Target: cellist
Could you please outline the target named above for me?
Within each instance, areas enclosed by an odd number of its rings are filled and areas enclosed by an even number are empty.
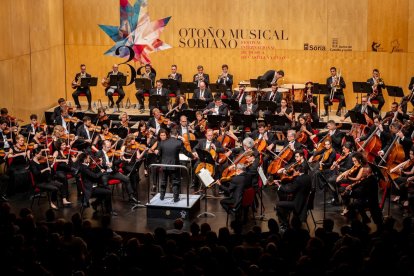
[[[374,114],[378,116],[380,111],[369,101],[367,96],[362,96],[361,99],[361,104],[356,104],[354,108],[352,109],[351,110],[357,113],[366,114],[372,120],[374,116]],[[347,118],[350,116],[348,111],[341,120],[342,122]],[[367,119],[367,123],[369,123],[368,121]]]
[[[224,153],[224,149],[220,146],[222,145],[216,141],[213,140],[213,129],[207,129],[205,136],[205,139],[201,139],[199,140],[197,145],[192,149],[192,153],[195,159],[198,159],[199,157],[197,153],[197,150],[204,150],[210,153],[214,159],[216,158],[218,153]],[[222,173],[218,171],[217,168],[214,168],[213,177],[218,178],[219,175]],[[197,188],[199,186],[199,182],[197,177],[196,176],[194,183],[194,188]],[[195,162],[195,169],[200,164],[200,160],[197,160],[197,162]]]
[[[405,159],[409,159],[409,152],[413,143],[412,142],[410,137],[405,136],[405,135],[402,131],[402,125],[398,122],[393,122],[392,124],[391,122],[389,129],[391,134],[391,138],[388,142],[384,149],[377,153],[381,156],[385,155],[392,144],[393,140],[397,137],[399,138],[399,142],[403,148],[405,155]]]
[[[294,130],[288,130],[286,140],[276,140],[275,143],[276,144],[282,145],[284,147],[289,147],[294,153],[297,149],[298,150],[303,148],[303,145],[297,141],[296,140],[296,131]],[[287,161],[287,165],[295,161],[293,153],[292,156],[289,160],[285,160]]]
[[[334,120],[328,120],[327,125],[328,131],[322,132],[319,133],[310,137],[312,139],[316,137],[318,137],[320,142],[322,142],[323,138],[329,138],[332,142],[332,146],[335,151],[340,152],[341,150],[343,137],[347,134],[338,130],[336,124]]]
[[[394,179],[395,183],[399,186],[399,190],[395,189],[397,193],[397,195],[393,200],[393,202],[402,202],[402,203],[404,207],[408,206],[408,182],[413,181],[414,179],[414,149],[412,148],[409,153],[410,157],[409,159],[402,163],[393,170],[390,171],[390,173],[396,173],[400,175],[398,177]]]

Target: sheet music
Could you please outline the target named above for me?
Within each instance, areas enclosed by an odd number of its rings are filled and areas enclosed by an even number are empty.
[[[263,184],[263,186],[266,186],[267,184],[267,179],[264,173],[262,166],[258,167],[258,172]]]
[[[197,175],[202,183],[207,187],[208,187],[215,181],[212,177],[210,173],[207,169],[204,168],[203,167]]]
[[[189,157],[181,153],[179,155],[179,160],[182,161],[188,161],[191,159]]]

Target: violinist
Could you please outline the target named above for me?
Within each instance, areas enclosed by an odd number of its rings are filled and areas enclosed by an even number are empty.
[[[67,147],[66,140],[60,139],[56,142],[57,150],[53,153],[54,161],[52,164],[52,167],[55,168],[55,175],[57,180],[63,184],[62,189],[63,204],[66,206],[70,206],[72,203],[67,200],[68,194],[68,183],[67,174],[77,175],[77,173],[75,168],[74,163],[76,159],[73,154],[74,152],[71,151],[70,147]],[[78,184],[78,196],[81,192],[81,188]]]
[[[15,175],[18,173],[22,173],[27,170],[30,158],[30,151],[25,143],[25,139],[23,135],[18,134],[15,139],[15,144],[10,148],[8,153],[7,158],[11,159],[11,162],[9,162],[9,166],[7,172],[11,180],[11,184],[16,182]]]
[[[40,128],[40,124],[38,124],[38,118],[36,114],[31,114],[30,117],[30,121],[31,123],[22,128],[21,133],[24,136],[28,139],[28,142],[31,142],[36,134],[42,131],[44,131]]]
[[[56,123],[56,119],[61,116],[61,110],[66,108],[67,106],[66,100],[63,98],[59,98],[58,101],[58,106],[54,108],[53,115],[52,113],[51,120],[54,122],[52,123]]]
[[[356,104],[352,111],[357,112],[355,113],[367,114],[370,119],[372,120],[374,116],[374,114],[379,115],[380,113],[379,109],[378,109],[369,101],[367,96],[362,96],[361,99],[361,104]],[[340,119],[342,123],[346,118],[347,118],[350,116],[348,111],[344,116],[344,117]]]
[[[194,121],[189,125],[190,129],[192,129],[197,138],[201,138],[204,137],[207,126],[207,120],[205,119],[202,111],[197,111],[196,114],[196,120]]]
[[[216,158],[218,153],[224,153],[224,149],[220,146],[222,145],[216,141],[213,141],[213,129],[208,129],[205,135],[205,139],[201,139],[199,140],[197,145],[192,149],[192,153],[195,159],[199,159],[199,157],[197,153],[197,150],[204,150],[208,152],[212,155],[214,161]],[[214,168],[214,172],[213,179],[216,175],[216,178],[222,173],[218,171],[217,168]],[[194,188],[198,188],[199,184],[198,178],[195,178],[194,184]],[[197,167],[200,162],[200,160],[198,160],[195,164],[195,168]]]
[[[65,134],[74,133],[76,132],[76,127],[79,121],[80,120],[76,117],[69,116],[68,112],[68,108],[65,108],[61,109],[61,114],[60,116],[56,118],[56,125],[61,125],[65,130]]]
[[[148,170],[150,165],[156,163],[158,163],[158,158],[155,152],[158,146],[158,139],[156,135],[151,131],[149,129],[147,136],[146,144],[148,148],[148,150],[144,160],[144,173],[145,177],[148,177]],[[163,135],[163,140],[167,140],[167,133],[165,130],[161,130],[165,132]],[[160,140],[162,140],[161,137],[160,135]]]
[[[81,79],[82,78],[90,78],[91,76],[90,74],[86,73],[86,65],[81,63],[80,68],[80,72],[76,74],[74,79],[72,82],[72,89],[76,89],[72,94],[73,98],[77,108],[81,110],[81,106],[78,98],[80,93],[85,93],[87,98],[88,104],[88,111],[92,111],[91,106],[91,102],[92,98],[90,89],[88,85],[84,87],[80,87]]]
[[[79,149],[83,149],[91,145],[93,138],[93,133],[94,132],[89,130],[92,124],[91,122],[91,118],[88,116],[84,116],[82,120],[83,121],[83,125],[82,125],[77,128],[76,135],[80,141],[78,140],[77,146],[74,146]]]
[[[109,130],[109,126],[105,124],[102,127],[102,132],[95,136],[95,137],[92,144],[92,150],[93,152],[97,152],[102,149],[102,144],[104,140],[113,140],[114,136]]]
[[[89,207],[89,199],[92,197],[96,197],[95,201],[91,203],[92,207],[96,210],[98,206],[102,201],[105,207],[106,212],[114,216],[117,216],[117,213],[113,212],[112,207],[112,199],[111,201],[112,192],[110,188],[102,185],[101,180],[106,170],[102,169],[98,172],[95,172],[90,168],[91,158],[90,156],[82,152],[78,157],[78,161],[80,165],[80,174],[82,178],[84,190],[84,194],[82,198],[82,205],[85,209]],[[93,183],[98,183],[98,186],[94,187]]]
[[[8,114],[8,109],[6,108],[1,108],[0,111],[1,118],[3,118],[6,120],[9,127],[12,128],[11,131],[16,132],[18,127],[19,126],[18,121],[21,121],[22,122],[23,120],[13,117]]]
[[[294,162],[291,163],[284,168],[281,168],[278,172],[278,174],[283,174],[282,178],[281,180],[283,185],[283,176],[287,176],[292,175],[289,180],[289,176],[287,182],[284,183],[286,184],[291,183],[296,176],[298,176],[294,173],[298,171],[298,167],[300,166],[302,167],[301,171],[305,172],[303,173],[307,173],[311,170],[308,164],[305,159],[304,152],[303,150],[296,150],[294,153]],[[275,181],[276,184],[279,181]]]
[[[334,162],[336,158],[336,151],[332,147],[331,140],[325,140],[323,149],[319,151],[315,151],[308,161],[311,163],[315,160],[315,161],[319,161],[318,164],[319,169],[315,173],[313,177],[313,184],[315,188],[318,183],[320,190],[327,186],[328,182],[327,182],[333,171],[330,169]]]
[[[58,209],[56,204],[57,200],[57,193],[59,190],[62,196],[68,191],[64,189],[62,183],[52,180],[51,168],[49,163],[43,161],[46,157],[42,156],[42,150],[38,149],[33,149],[33,157],[30,163],[30,171],[32,172],[36,186],[41,187],[47,190],[51,191],[50,208],[56,210]]]
[[[109,126],[110,125],[110,121],[109,117],[106,113],[104,108],[103,107],[99,107],[97,111],[98,116],[97,125],[99,126],[103,126],[105,124]]]
[[[298,116],[298,120],[299,124],[297,126],[296,124],[296,129],[298,137],[297,136],[297,141],[301,143],[306,147],[309,152],[312,152],[314,148],[315,143],[314,142],[310,137],[315,134],[314,133],[312,127],[308,119],[307,115],[302,114]]]
[[[138,123],[138,131],[137,131],[133,133],[135,137],[135,141],[139,143],[140,144],[147,145],[147,140],[149,133],[149,131],[145,121],[144,120],[140,120]]]
[[[293,212],[295,216],[299,217],[300,221],[306,221],[307,208],[306,204],[309,193],[312,186],[311,176],[306,172],[306,167],[304,158],[303,151],[299,151],[295,153],[295,159],[305,166],[297,166],[294,170],[293,174],[296,175],[292,183],[282,185],[277,182],[278,192],[281,195],[286,194],[293,195],[288,197],[284,200],[279,200],[276,205],[276,213],[278,217],[280,223],[280,227],[282,231],[286,231],[288,229],[289,221],[289,213]]]
[[[141,76],[142,79],[149,79],[151,88],[154,86],[155,78],[156,77],[155,73],[153,73],[151,69],[152,69],[150,64],[148,64],[144,66],[145,71]],[[140,109],[142,113],[143,112],[145,108],[144,103],[144,93],[148,93],[151,92],[147,89],[138,89],[136,93],[135,94],[136,97],[138,102],[138,109]],[[140,70],[142,68],[141,66]]]
[[[165,115],[168,111],[169,90],[167,88],[163,88],[163,83],[161,80],[157,80],[156,83],[156,87],[150,90],[150,97],[153,96],[161,96],[167,99],[166,104],[168,104],[163,106],[157,105],[159,106],[154,106],[150,105],[148,109],[152,110],[156,107],[160,109]]]
[[[152,111],[153,116],[149,118],[148,123],[149,130],[153,131],[157,136],[159,131],[162,128],[167,129],[168,127],[168,123],[162,115],[159,109],[158,108],[154,108]]]
[[[180,117],[180,123],[177,128],[178,134],[179,136],[183,137],[188,134],[194,133],[194,130],[188,126],[187,116],[183,115]]]
[[[346,134],[345,133],[338,130],[336,124],[334,120],[328,120],[327,125],[328,131],[318,133],[311,136],[311,139],[313,139],[317,136],[320,142],[325,139],[328,139],[332,141],[332,146],[335,151],[340,152],[342,147],[342,142],[343,138]]]
[[[361,180],[363,176],[363,167],[367,165],[367,160],[363,157],[362,153],[357,152],[352,155],[353,166],[352,168],[344,172],[337,177],[337,183],[345,182],[351,184],[345,187],[339,186],[339,192],[342,198],[343,205],[344,208],[341,215],[346,215],[349,210],[349,206],[351,198],[355,198],[360,197],[362,190],[362,185],[359,185]]]
[[[126,137],[123,145],[121,148],[121,160],[123,164],[122,168],[125,174],[130,178],[132,189],[134,190],[134,194],[137,195],[138,185],[140,181],[139,174],[139,169],[141,166],[143,157],[145,153],[146,146],[137,143],[133,134],[131,134]]]
[[[135,198],[134,193],[129,177],[120,172],[118,167],[114,166],[114,162],[113,157],[109,158],[108,154],[112,147],[110,140],[105,140],[102,145],[102,150],[98,151],[96,156],[103,161],[101,167],[106,171],[102,177],[103,186],[108,188],[108,181],[111,179],[118,179],[123,183],[123,187],[126,188],[126,191],[129,197],[129,203],[139,204],[138,200]]]
[[[227,105],[223,103],[220,95],[218,94],[217,93],[214,97],[214,102],[210,102],[205,109],[204,108],[203,114],[209,115],[213,115],[226,116],[229,114],[229,110]]]
[[[396,167],[391,170],[390,169],[390,173],[395,173],[399,175],[398,177],[394,179],[395,183],[397,184],[399,188],[398,191],[396,188],[397,195],[393,200],[393,202],[401,202],[404,207],[408,206],[408,182],[410,182],[414,180],[414,149],[412,148],[409,153],[410,154],[410,158]]]
[[[2,148],[7,153],[12,146],[13,142],[13,140],[5,134],[5,130],[8,128],[7,123],[5,119],[4,118],[0,118],[0,148]]]
[[[386,88],[385,84],[383,80],[380,76],[380,73],[378,69],[373,69],[372,76],[372,78],[367,79],[367,85],[368,83],[371,87],[371,91],[369,91],[367,96],[368,96],[370,100],[374,100],[372,99],[378,100],[379,104],[378,105],[378,109],[380,112],[385,102],[383,95],[382,90]]]
[[[352,158],[353,154],[352,151],[353,147],[351,142],[345,142],[342,148],[342,153],[340,157],[334,161],[331,167],[332,172],[328,179],[327,177],[329,187],[332,194],[332,200],[329,201],[333,205],[339,204],[338,189],[339,184],[343,183],[343,181],[338,182],[336,181],[338,176],[348,170],[352,168],[353,164]]]

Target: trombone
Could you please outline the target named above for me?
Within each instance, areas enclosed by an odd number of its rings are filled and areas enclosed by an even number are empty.
[[[337,90],[341,88],[340,85],[341,73],[340,69],[335,79],[332,83],[331,86],[331,90],[329,100],[331,103]]]

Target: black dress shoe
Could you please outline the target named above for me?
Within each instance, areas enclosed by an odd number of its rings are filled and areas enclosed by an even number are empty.
[[[321,113],[321,117],[325,117],[328,116],[327,112],[326,112],[322,114]]]
[[[164,200],[165,196],[165,192],[160,192],[160,200]]]
[[[176,202],[180,201],[179,195],[174,195],[173,201]]]
[[[335,115],[340,117],[341,115],[341,111],[338,110],[336,113],[337,114]]]
[[[114,103],[112,103],[114,102],[110,103],[109,108],[113,108],[114,107]]]
[[[330,202],[330,204],[332,204],[334,206],[338,206],[339,204],[339,200],[334,198],[332,198]]]

